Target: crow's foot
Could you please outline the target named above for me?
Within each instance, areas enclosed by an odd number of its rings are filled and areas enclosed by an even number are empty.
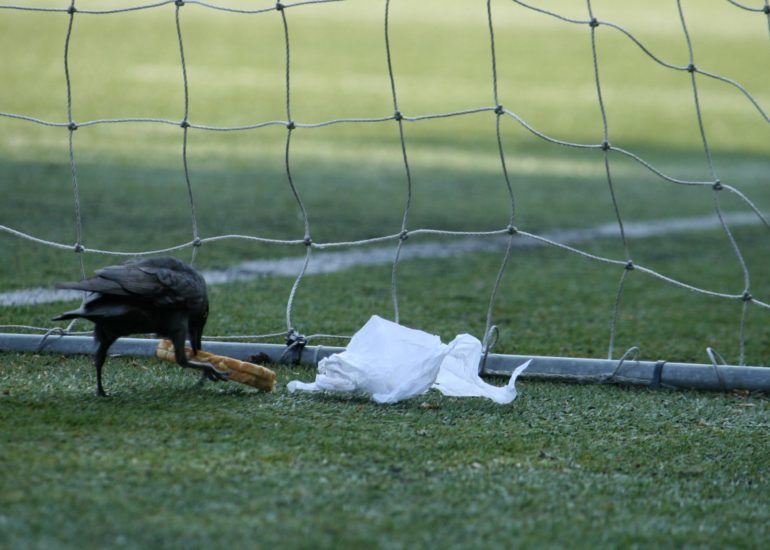
[[[190,361],[189,363],[190,367],[198,369],[202,372],[201,383],[206,379],[213,381],[225,381],[229,379],[229,373],[225,371],[220,371],[210,364],[206,362]]]
[[[206,369],[202,369],[201,375],[196,385],[200,387],[204,386],[207,381],[212,381],[216,382],[229,379],[229,373],[222,372],[212,368],[213,372]]]
[[[213,380],[215,382],[221,382],[219,381],[225,382],[230,380],[230,373],[219,370],[212,367],[210,371],[206,371],[205,373],[209,380]]]
[[[212,366],[210,369],[206,369],[203,373],[209,380],[216,381],[225,381],[229,380],[229,372],[221,371],[218,370]]]

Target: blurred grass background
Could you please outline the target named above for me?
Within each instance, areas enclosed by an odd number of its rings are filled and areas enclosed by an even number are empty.
[[[116,397],[102,404],[91,397],[93,375],[89,359],[6,354],[0,354],[0,547],[199,546],[253,540],[257,546],[332,547],[377,543],[379,547],[550,545],[759,546],[767,537],[767,441],[759,436],[769,420],[768,399],[522,383],[522,396],[508,408],[432,395],[391,408],[321,396],[262,395],[221,384],[194,391],[186,373],[134,359],[111,359],[104,380]],[[74,135],[85,247],[132,251],[169,247],[193,238],[182,162],[182,129],[172,126],[128,122],[80,127]],[[399,232],[407,193],[397,125],[390,122],[294,130],[291,151],[292,176],[307,209],[315,242],[361,239]],[[183,118],[182,74],[172,5],[127,14],[75,16],[69,57],[75,121],[128,117]],[[507,1],[492,0],[501,103],[537,129],[558,139],[586,143],[602,142],[588,27],[564,23]],[[501,334],[496,353],[606,357],[611,309],[621,271],[555,249],[515,248],[494,311]],[[291,49],[292,118],[303,124],[348,117],[388,117],[393,111],[385,57],[382,0],[356,0],[286,9]],[[189,79],[191,122],[226,127],[286,118],[283,28],[279,14],[233,15],[187,3],[179,10]],[[494,105],[485,2],[393,1],[390,12],[392,55],[401,112],[413,116]],[[286,128],[272,126],[243,132],[190,131],[188,156],[201,237],[235,233],[301,240],[304,228],[283,167]],[[493,230],[507,226],[511,209],[495,141],[495,114],[485,113],[404,124],[414,189],[409,229]],[[693,105],[689,74],[661,68],[616,30],[598,26],[597,45],[610,140],[679,179],[709,179]],[[614,222],[601,151],[569,149],[545,143],[506,116],[501,129],[516,202],[516,226],[534,233]],[[626,280],[615,353],[639,344],[645,358],[705,362],[707,345],[737,362],[741,303],[703,297],[634,272]],[[0,224],[59,242],[76,243],[67,130],[0,117]],[[454,258],[406,261],[398,268],[401,322],[449,338],[464,331],[482,337],[488,300],[502,257],[500,253],[480,252]],[[0,111],[66,123],[66,89],[62,62],[68,15],[0,10]],[[746,193],[764,213],[770,211],[770,127],[745,97],[730,85],[697,76],[705,127],[720,179]],[[770,101],[770,49],[766,17],[717,0],[682,3],[698,67],[739,81],[767,111]],[[374,313],[391,318],[390,265],[305,277],[296,297],[293,317],[300,332],[351,334]],[[710,230],[630,241],[633,261],[688,283],[721,292],[742,293],[743,275],[723,231]],[[667,184],[633,161],[612,153],[610,166],[624,222],[713,215],[713,190]],[[285,306],[294,278],[275,277],[213,287],[208,335],[284,331]],[[622,25],[659,57],[678,66],[689,62],[675,1],[592,1],[595,17]],[[77,256],[0,233],[0,291],[42,287],[81,276]],[[218,269],[251,259],[304,255],[304,248],[221,240],[199,249],[198,266]],[[759,225],[733,229],[752,276],[752,294],[770,300],[768,229]],[[768,311],[751,307],[746,328],[746,363],[769,365]],[[0,307],[0,323],[43,325],[70,304]],[[583,2],[533,0],[532,4],[578,19],[589,19]],[[580,244],[585,251],[622,259],[622,244],[614,238]],[[79,10],[138,5],[135,1],[79,0]],[[718,196],[724,212],[746,212],[746,205],[724,191]],[[86,271],[119,259],[86,253]],[[285,369],[279,379],[313,378],[310,369]],[[274,3],[218,0],[225,7],[268,7]],[[46,7],[67,7],[65,0],[48,0]]]

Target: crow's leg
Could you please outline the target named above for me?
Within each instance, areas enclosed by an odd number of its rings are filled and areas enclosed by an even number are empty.
[[[96,394],[102,397],[106,396],[102,383],[102,368],[106,358],[108,350],[118,337],[116,337],[105,332],[102,328],[97,325],[95,328],[95,338],[98,343],[98,347],[94,359],[94,364],[96,368],[97,382],[97,389]]]
[[[212,381],[227,380],[229,377],[229,373],[217,370],[214,366],[209,363],[195,360],[191,361],[186,357],[185,350],[185,334],[182,330],[170,336],[173,344],[176,362],[181,366],[185,368],[193,368],[202,371],[202,378],[205,377]]]

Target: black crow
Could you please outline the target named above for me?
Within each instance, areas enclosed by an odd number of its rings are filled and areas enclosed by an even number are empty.
[[[188,337],[195,354],[201,347],[201,340],[209,309],[205,280],[195,269],[173,257],[159,257],[130,261],[96,270],[96,276],[81,281],[56,284],[57,288],[80,290],[91,292],[80,307],[54,318],[58,320],[85,318],[95,323],[94,336],[98,346],[94,360],[97,377],[97,395],[105,396],[101,378],[102,368],[109,348],[119,337],[140,333],[153,333],[171,340],[174,346],[176,362],[183,367],[201,369],[205,377],[214,380],[226,379],[227,375],[217,370],[211,364],[188,360],[184,351],[185,341]]]

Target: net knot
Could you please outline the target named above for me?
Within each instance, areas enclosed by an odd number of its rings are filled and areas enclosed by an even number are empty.
[[[479,374],[483,373],[484,369],[485,369],[489,353],[496,344],[499,339],[499,328],[495,325],[491,325],[487,330],[483,338],[482,349],[483,354],[478,369]]]
[[[287,125],[286,126],[289,131],[294,130],[296,127],[294,121],[289,121]]]
[[[718,191],[719,191],[723,189],[723,185],[722,185],[720,180],[717,180],[713,183],[712,188],[713,190]]]
[[[184,0],[176,0],[175,3],[176,6],[179,7],[184,6],[185,3]]]
[[[399,238],[401,241],[405,241],[409,238],[409,234],[408,230],[405,229],[399,233]]]
[[[770,5],[765,5],[763,8],[763,13],[767,15],[770,15]]]
[[[67,9],[67,13],[71,15],[73,15],[77,12],[77,8],[73,5],[70,5]]]
[[[640,354],[640,348],[635,346],[630,348],[622,355],[617,364],[611,373],[603,377],[602,383],[614,383],[617,375],[626,361],[630,358],[638,362]],[[610,355],[609,360],[613,359]]]
[[[285,340],[288,346],[304,346],[307,342],[307,338],[293,328],[290,328],[287,333]]]
[[[281,355],[278,361],[279,363],[285,359],[290,363],[299,364],[301,361],[302,352],[307,344],[307,337],[298,332],[294,328],[290,328],[287,333],[285,340],[286,348]]]
[[[314,243],[313,242],[310,236],[306,236],[303,240],[303,244],[306,246],[310,246]]]
[[[186,120],[181,121],[180,126],[181,127],[184,129],[186,129],[190,127],[190,123],[185,119]]]
[[[50,336],[55,335],[61,338],[66,334],[65,330],[59,327],[56,327],[49,330],[42,336],[40,341],[35,351],[37,353],[41,352],[45,347]]]
[[[199,238],[201,237],[196,237],[193,241],[192,245],[197,248],[201,246],[203,244],[201,239]]]
[[[67,127],[70,131],[74,131],[78,129],[78,127],[76,123],[71,121],[68,125]]]
[[[663,370],[668,361],[665,360],[657,360],[654,366],[650,382],[648,387],[652,389],[660,389],[663,385]]]
[[[594,17],[593,16],[589,22],[589,26],[593,28],[595,28],[599,26],[599,21]]]
[[[81,243],[76,243],[74,247],[74,252],[76,253],[80,253],[84,252],[85,249]]]
[[[633,262],[634,261],[628,260],[624,267],[625,270],[631,271],[635,269],[635,266]]]
[[[707,347],[706,350],[708,356],[711,361],[712,366],[716,376],[719,388],[723,391],[727,391],[727,386],[720,370],[719,365],[726,366],[727,364],[724,359],[718,351],[710,347]]]
[[[604,140],[601,144],[601,148],[603,151],[607,151],[611,149],[611,147],[610,143],[606,140]]]
[[[753,300],[753,296],[751,294],[747,289],[743,294],[741,298],[744,302],[748,302]]]
[[[281,2],[277,2],[275,6],[275,9],[278,11],[283,11],[284,7],[285,7]]]
[[[690,63],[687,67],[687,71],[691,73],[694,73],[696,70],[696,68],[694,64]]]
[[[494,110],[494,112],[498,115],[503,115],[504,113],[504,107],[501,105],[497,105]]]
[[[510,235],[514,235],[518,233],[518,230],[514,225],[510,224],[507,227],[507,233]]]
[[[403,118],[403,116],[401,112],[399,111],[395,111],[394,115],[394,119],[397,121],[401,121]]]

